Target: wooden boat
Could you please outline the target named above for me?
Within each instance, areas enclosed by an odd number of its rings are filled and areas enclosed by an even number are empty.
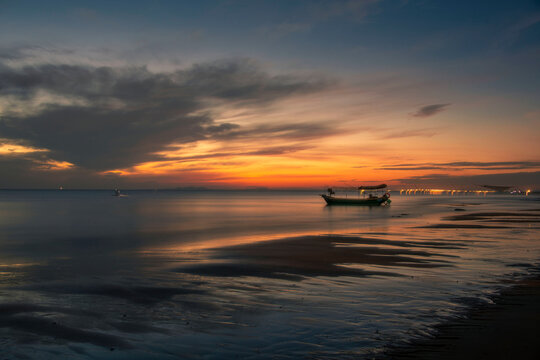
[[[385,183],[380,185],[372,186],[363,186],[352,188],[328,188],[328,194],[321,194],[321,197],[325,200],[328,205],[360,205],[377,206],[389,204],[391,202],[390,197],[390,193],[386,192],[381,195],[380,192],[385,190],[387,186]],[[334,190],[351,191],[358,191],[358,197],[337,197]],[[363,194],[363,198],[359,196]]]

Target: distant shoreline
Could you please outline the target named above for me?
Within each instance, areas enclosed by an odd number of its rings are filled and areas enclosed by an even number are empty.
[[[437,334],[433,338],[416,341],[409,346],[389,350],[382,359],[390,360],[415,359],[431,360],[448,359],[540,359],[540,344],[538,340],[540,336],[540,274],[520,281],[510,288],[504,290],[498,295],[493,298],[494,303],[478,306],[471,309],[465,318],[452,320],[437,327]]]
[[[180,192],[184,191],[207,192],[291,192],[302,192],[311,193],[315,192],[320,193],[325,191],[326,187],[314,188],[241,188],[212,188],[196,187],[174,188],[162,188],[158,189],[146,188],[134,188],[112,187],[110,188],[94,188],[90,189],[84,188],[65,188],[61,189],[57,188],[0,188],[0,191],[84,191],[112,191],[116,188],[118,188],[122,191],[134,191],[157,192]],[[506,193],[494,193],[488,195],[523,197],[526,195],[517,195]],[[432,196],[447,195],[451,194],[403,194],[403,196],[413,196],[430,195]],[[401,195],[399,189],[390,190],[393,195]],[[529,195],[540,195],[540,190],[532,190]],[[476,194],[455,194],[454,196],[465,196],[474,195]]]
[[[135,189],[118,187],[123,191],[145,191],[150,192],[185,191],[217,192],[233,192],[237,191],[254,192],[312,192],[314,191],[321,192],[323,188],[312,188],[290,189],[281,189],[259,188],[241,188],[235,189],[215,188],[200,188],[196,187],[192,188],[171,188],[155,189],[147,188]],[[51,188],[0,188],[0,191],[113,191],[115,187],[109,188],[81,189],[73,188],[65,189]]]

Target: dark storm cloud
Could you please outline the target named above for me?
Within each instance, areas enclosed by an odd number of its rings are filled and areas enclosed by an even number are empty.
[[[115,99],[125,102],[129,105],[150,106],[160,106],[164,100],[174,101],[175,108],[183,109],[186,104],[198,108],[198,101],[205,98],[215,98],[225,100],[253,102],[268,102],[295,93],[316,91],[330,84],[327,80],[319,78],[314,79],[297,77],[288,75],[272,76],[263,71],[257,63],[248,59],[239,60],[221,61],[202,64],[195,64],[191,68],[170,73],[152,73],[144,67],[132,67],[120,69],[108,67],[96,67],[72,65],[52,65],[28,66],[18,69],[0,65],[0,92],[4,94],[27,94],[39,89],[50,90],[62,95],[79,96],[92,101]]]
[[[451,104],[447,103],[448,104],[435,104],[424,106],[417,110],[413,115],[413,116],[418,117],[427,117],[432,116],[446,109]]]
[[[21,101],[22,108],[25,99],[33,99],[39,91],[66,98],[62,104],[46,104],[33,114],[25,116],[25,112],[0,118],[0,137],[16,140],[23,140],[36,147],[50,149],[50,158],[68,161],[84,168],[99,170],[127,167],[136,163],[157,158],[152,153],[162,150],[169,143],[185,143],[238,131],[238,125],[230,123],[216,125],[207,110],[209,100],[240,106],[261,106],[292,95],[323,90],[331,84],[328,80],[318,77],[299,77],[288,75],[273,76],[267,73],[254,61],[241,59],[193,65],[191,68],[170,73],[153,73],[142,67],[115,68],[68,65],[45,65],[16,68],[0,65],[0,95],[10,95]]]

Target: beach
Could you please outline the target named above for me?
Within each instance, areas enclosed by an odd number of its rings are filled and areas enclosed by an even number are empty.
[[[326,206],[317,193],[265,191],[132,191],[119,198],[106,191],[0,191],[0,346],[6,359],[67,357],[77,359],[274,358],[361,359],[420,356],[441,358],[440,350],[450,358],[459,351],[475,354],[499,336],[498,345],[534,344],[527,339],[538,334],[531,314],[537,314],[538,292],[537,281],[522,282],[535,274],[540,256],[538,237],[539,207],[537,197],[489,196],[394,196],[391,206],[372,207]],[[507,335],[507,326],[514,327],[515,339]],[[524,306],[508,306],[519,300]],[[527,322],[516,320],[527,315]]]
[[[437,332],[433,338],[415,343],[404,349],[397,349],[388,352],[387,359],[489,359],[540,359],[540,345],[537,340],[540,333],[540,277],[534,277],[519,282],[492,299],[493,303],[471,309],[464,318],[459,319],[437,326]]]

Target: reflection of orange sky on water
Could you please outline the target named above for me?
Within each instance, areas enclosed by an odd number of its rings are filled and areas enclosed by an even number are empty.
[[[192,242],[188,242],[176,243],[169,246],[164,246],[157,248],[153,246],[139,251],[142,254],[156,254],[162,252],[168,253],[172,251],[185,252],[194,252],[221,248],[226,247],[256,243],[261,242],[307,236],[333,235],[332,232],[310,231],[294,231],[282,232],[276,231],[272,233],[267,232],[259,234],[253,234],[242,236],[237,235],[224,237],[220,237],[204,240],[197,239]],[[389,229],[387,225],[375,224],[369,225],[365,224],[362,228],[363,231],[372,231],[386,233]],[[338,229],[337,236],[342,236],[344,231],[354,233],[360,229],[356,226],[351,226]],[[378,247],[394,248],[394,245],[385,245],[377,244]],[[337,237],[336,239],[336,246],[341,246]],[[362,246],[370,246],[368,243]]]
[[[141,250],[140,254],[155,254],[161,252],[170,252],[172,251],[187,252],[199,251],[239,245],[255,243],[264,241],[268,241],[286,238],[311,235],[319,235],[320,232],[307,233],[305,232],[289,232],[283,233],[273,235],[269,234],[224,237],[220,238],[201,241],[195,241],[186,243],[174,244],[175,245],[161,247],[157,249],[153,247]]]
[[[431,258],[446,261],[451,261],[452,257],[463,258],[462,247],[470,245],[468,238],[474,238],[475,243],[487,242],[492,243],[508,237],[517,227],[530,232],[530,223],[512,222],[512,228],[503,228],[497,229],[498,233],[494,235],[494,229],[474,228],[475,225],[483,226],[482,221],[448,221],[448,215],[454,215],[454,210],[434,213],[427,213],[420,217],[393,218],[391,227],[386,221],[365,222],[361,224],[344,224],[334,230],[330,229],[326,231],[282,231],[277,230],[258,234],[220,236],[190,241],[158,246],[153,245],[139,250],[140,255],[156,256],[163,255],[169,256],[176,253],[181,257],[187,253],[192,253],[200,255],[202,261],[208,255],[205,251],[264,242],[312,236],[322,236],[331,238],[333,246],[340,247],[391,249],[403,249],[403,245],[424,251],[431,252]],[[449,247],[444,249],[444,255],[440,256],[433,248],[433,238],[442,243],[452,242],[456,248]],[[444,228],[425,228],[425,226],[442,224],[461,226],[471,224],[472,228],[458,228],[451,230]],[[376,264],[362,264],[359,268],[365,270],[379,270],[387,268]],[[485,254],[467,253],[466,262],[484,259]],[[532,238],[525,236],[515,248],[519,251],[527,248],[527,244]],[[349,243],[345,240],[349,237],[363,239],[359,244]],[[422,259],[423,255],[408,254],[407,257]],[[336,264],[338,265],[356,267],[352,264]],[[497,218],[490,218],[498,224]],[[505,221],[512,217],[506,217],[501,221]]]

